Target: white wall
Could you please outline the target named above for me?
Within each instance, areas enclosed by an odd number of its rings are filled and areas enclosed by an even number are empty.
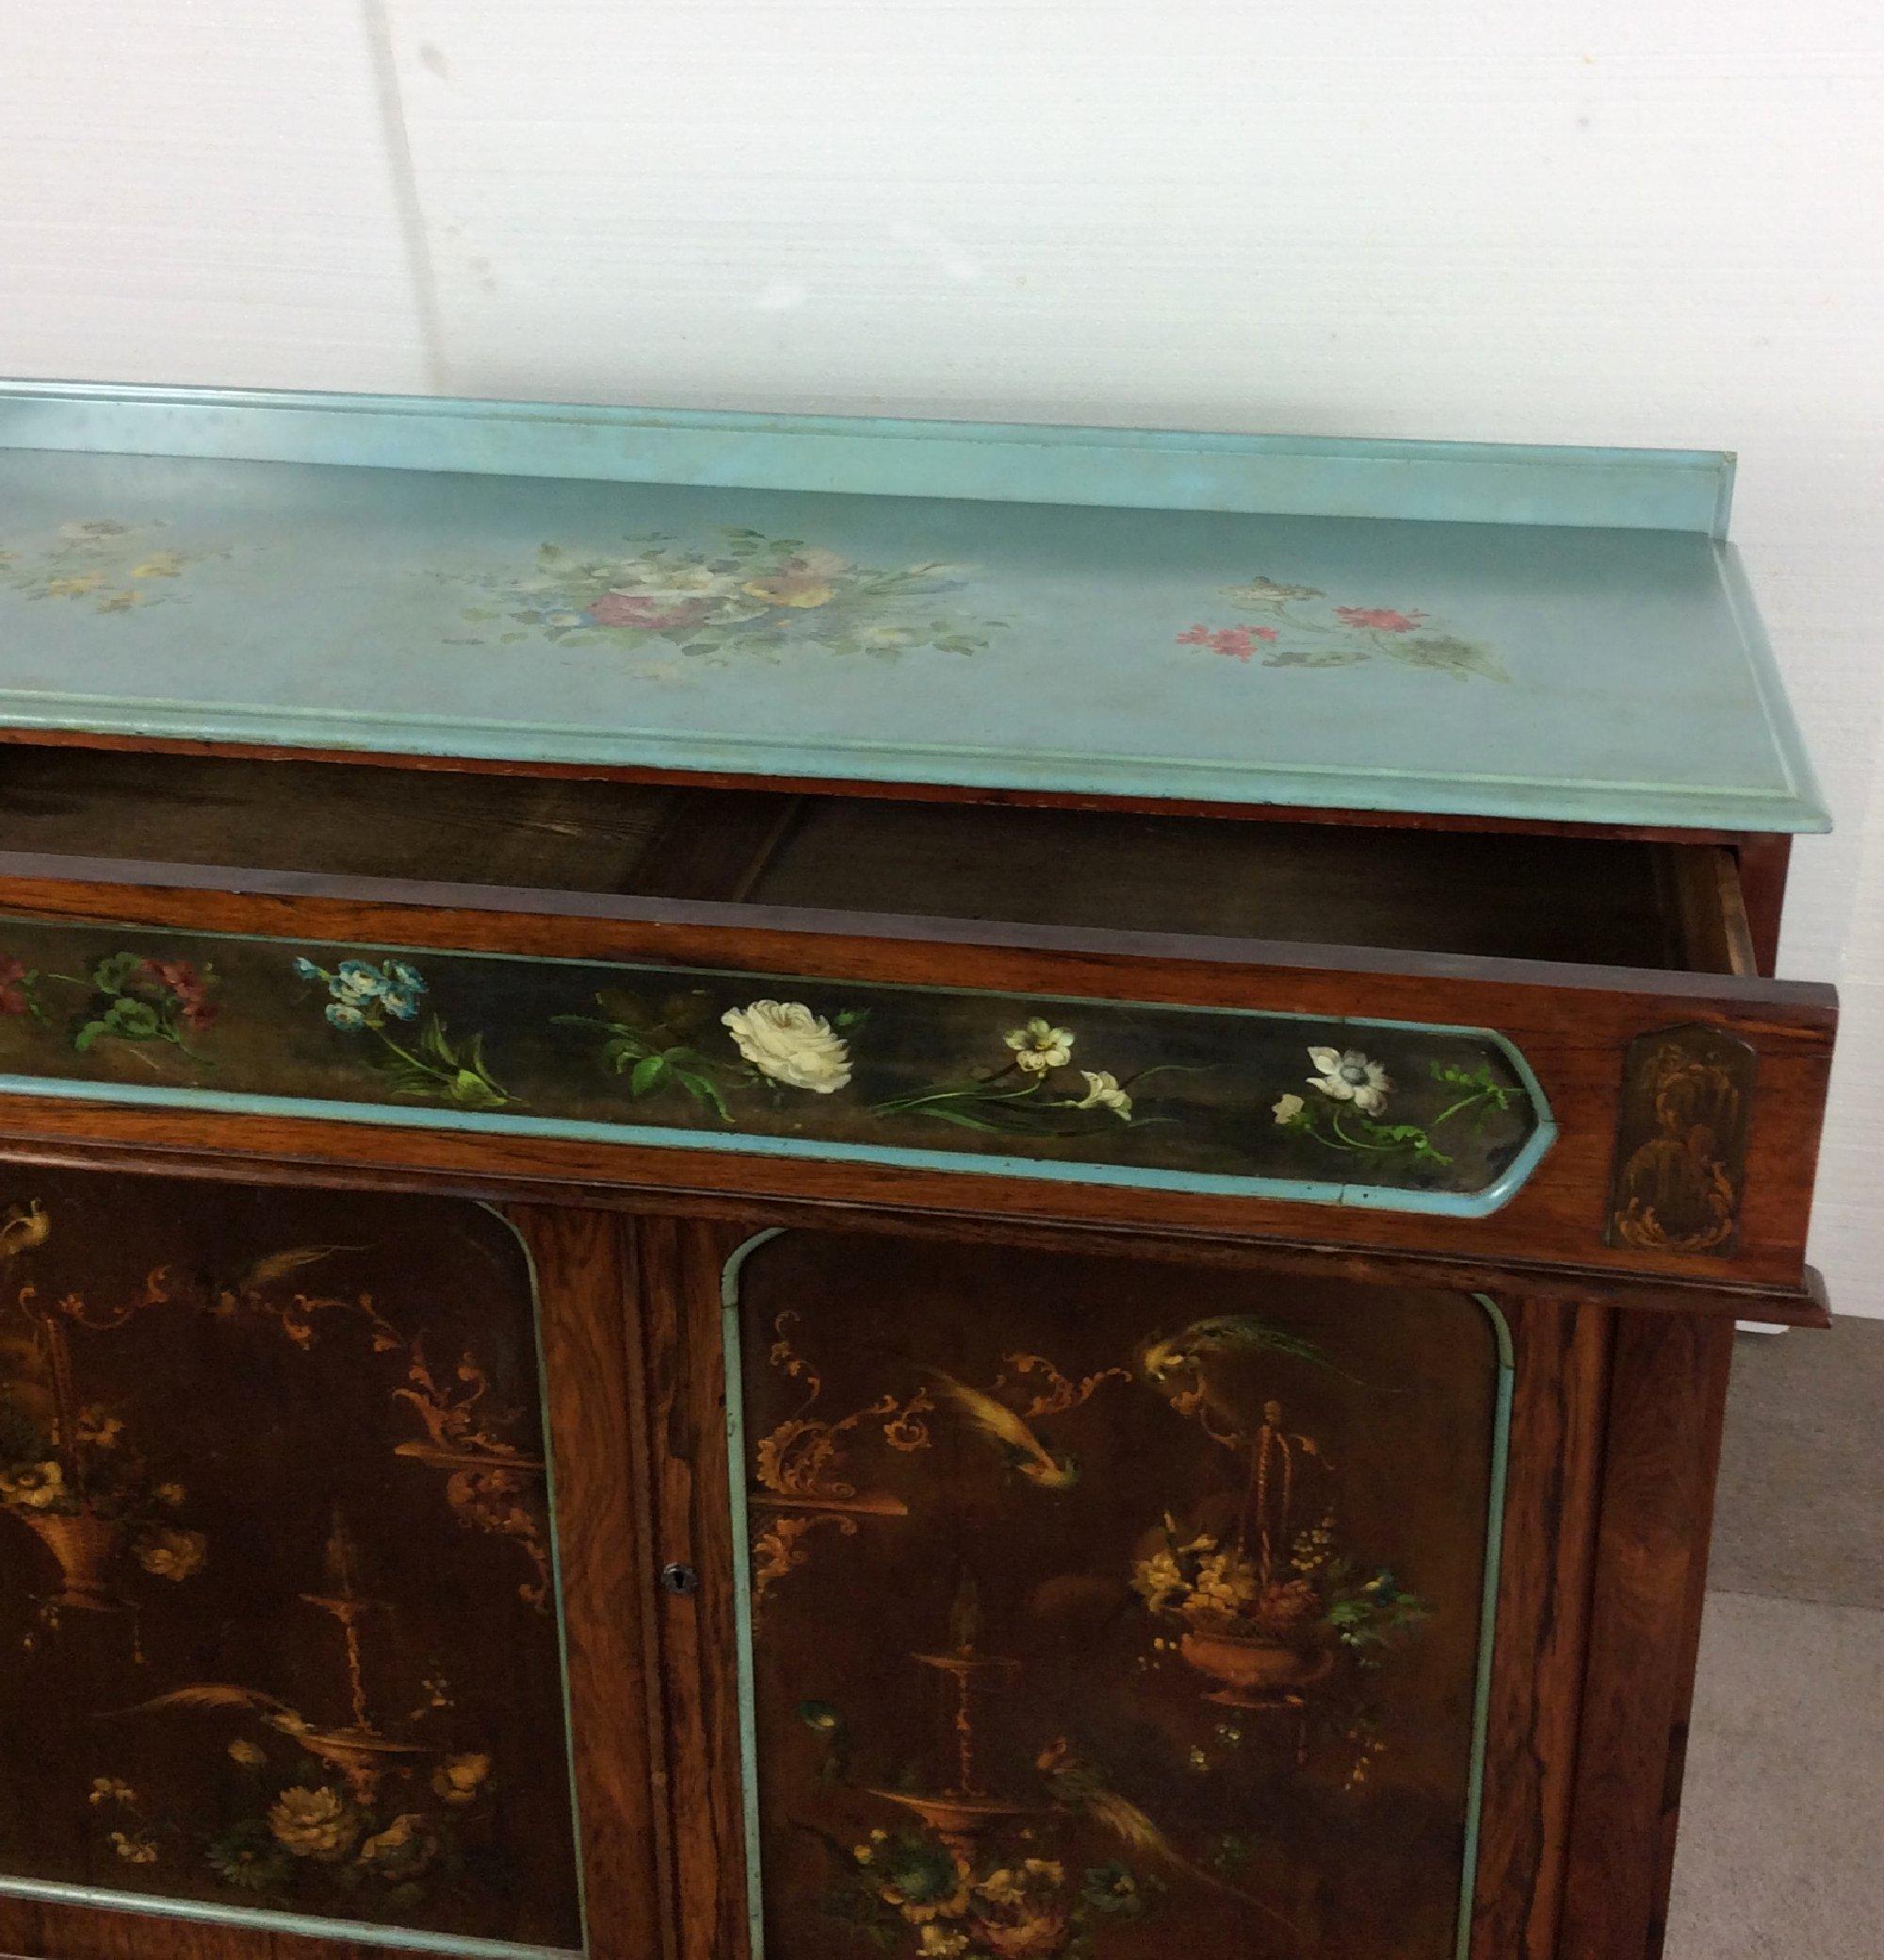
[[[0,0],[0,370],[21,375],[523,395],[641,402],[994,416],[1312,432],[1726,446],[1741,451],[1740,535],[1842,828],[1797,852],[1786,970],[1842,979],[1848,1011],[1815,1244],[1843,1310],[1884,1314],[1884,1229],[1872,1226],[1884,1052],[1884,677],[1872,640],[1884,616],[1878,445],[1884,415],[1884,11],[1836,0]]]

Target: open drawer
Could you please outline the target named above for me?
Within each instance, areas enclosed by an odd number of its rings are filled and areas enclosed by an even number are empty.
[[[1758,978],[1731,841],[1677,842],[959,803],[14,744],[0,755],[0,1128],[15,1152],[177,1151],[452,1177],[468,1188],[576,1187],[1037,1218],[1217,1235],[1287,1237],[1464,1260],[1614,1270],[1796,1291],[1835,1019],[1830,990]]]

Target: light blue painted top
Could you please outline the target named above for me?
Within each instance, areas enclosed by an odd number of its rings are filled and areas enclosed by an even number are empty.
[[[1732,463],[1718,454],[1312,440],[681,413],[482,403],[24,384],[0,388],[0,725],[401,753],[1619,824],[1810,832],[1827,820],[1725,528]]]

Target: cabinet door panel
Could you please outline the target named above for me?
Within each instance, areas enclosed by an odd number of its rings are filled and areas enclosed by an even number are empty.
[[[751,1245],[729,1274],[725,1333],[747,1562],[748,1798],[755,1939],[769,1960],[1146,1960],[1182,1951],[1206,1960],[1289,1954],[1445,1960],[1459,1950],[1476,1806],[1486,1654],[1510,1371],[1501,1318],[1465,1295],[967,1247],[945,1248],[791,1233]]]
[[[432,1943],[458,1953],[569,1951],[583,1945],[531,1259],[517,1233],[495,1213],[463,1203],[333,1192],[263,1191],[14,1168],[0,1196],[0,1945],[78,1951],[35,1917],[33,1903],[128,1908],[119,1933],[87,1940],[87,1951],[263,1952],[284,1932],[335,1942]]]

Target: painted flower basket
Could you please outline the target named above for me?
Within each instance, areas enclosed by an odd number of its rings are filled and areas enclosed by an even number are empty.
[[[117,1611],[120,1601],[107,1575],[122,1547],[125,1530],[124,1520],[104,1517],[89,1508],[69,1512],[19,1509],[13,1511],[59,1563],[62,1589],[44,1602],[48,1608],[90,1612]]]

